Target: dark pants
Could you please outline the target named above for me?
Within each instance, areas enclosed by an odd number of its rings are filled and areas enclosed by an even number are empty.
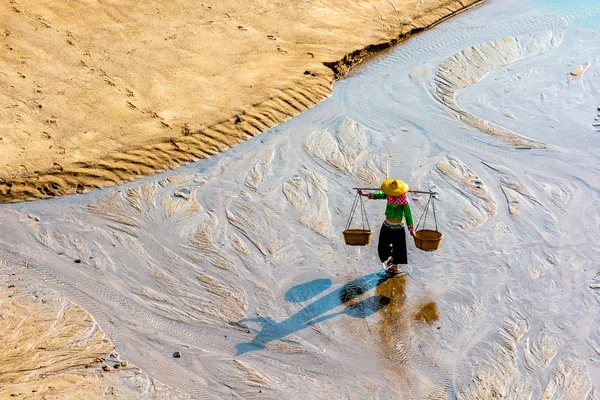
[[[407,255],[406,234],[404,226],[394,229],[384,223],[381,228],[378,246],[378,253],[382,262],[385,262],[391,255],[394,264],[407,264]]]

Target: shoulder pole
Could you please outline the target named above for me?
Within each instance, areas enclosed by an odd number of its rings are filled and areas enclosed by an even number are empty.
[[[439,192],[427,191],[410,190],[407,192],[411,193],[426,194],[433,195],[437,195],[438,193]],[[355,187],[354,190],[364,190],[377,191],[381,191],[381,189],[379,188],[359,188]]]

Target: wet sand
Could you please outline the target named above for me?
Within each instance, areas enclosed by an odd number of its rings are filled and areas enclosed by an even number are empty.
[[[83,192],[132,180],[209,156],[256,135],[302,112],[330,95],[333,81],[362,59],[436,23],[480,0],[421,0],[399,1],[377,0],[352,4],[338,0],[294,2],[294,6],[262,0],[249,3],[231,0],[214,3],[201,3],[186,1],[106,4],[83,2],[56,3],[48,1],[13,0],[0,14],[3,24],[0,40],[4,53],[3,71],[0,75],[0,118],[3,127],[0,142],[3,159],[0,169],[0,202],[11,202]]]
[[[82,195],[4,206],[0,211],[0,256],[6,263],[20,265],[18,279],[38,280],[90,313],[121,355],[153,378],[194,397],[291,398],[581,399],[598,397],[600,333],[598,251],[600,213],[600,139],[593,125],[599,114],[600,63],[598,6],[555,14],[544,7],[543,0],[503,1],[472,8],[360,66],[337,83],[331,97],[290,121],[208,159],[140,181]],[[405,179],[415,189],[438,191],[438,225],[445,236],[439,251],[423,253],[409,243],[409,263],[401,276],[384,276],[375,250],[385,204],[371,200],[366,204],[373,235],[370,247],[346,247],[341,236],[353,199],[352,186],[376,186],[387,174]],[[421,216],[426,198],[411,196],[413,215]],[[590,28],[579,24],[583,19],[598,23]],[[456,67],[464,81],[448,72]]]
[[[0,366],[0,398],[41,399],[63,399],[100,398],[106,396],[121,398],[186,399],[190,397],[164,386],[121,357],[90,314],[41,283],[30,279],[24,280],[20,271],[25,265],[8,265],[4,257],[0,272],[0,303],[2,310],[0,316],[2,322],[0,326],[2,362]]]
[[[0,201],[9,202],[83,192],[137,178],[211,155],[261,132],[305,110],[329,95],[332,83],[367,56],[388,47],[476,2],[430,0],[398,4],[376,1],[354,6],[333,1],[317,5],[305,1],[290,8],[282,4],[222,2],[215,4],[180,2],[172,4],[112,5],[15,1],[1,14],[5,24],[2,37],[6,67],[0,76],[3,129],[0,142],[4,162],[0,170]],[[167,390],[128,361],[110,356],[118,354],[90,315],[40,282],[28,281],[25,287],[8,283],[3,300],[5,329],[27,325],[3,344],[12,351],[2,361],[2,394],[38,398],[114,395],[127,397],[177,398],[184,395]],[[231,308],[245,307],[243,297],[235,296]],[[234,312],[228,319],[241,319],[244,313]],[[54,340],[50,347],[35,344]],[[214,253],[217,260],[226,264],[225,258]],[[211,278],[206,277],[204,284],[211,288]],[[128,366],[115,369],[123,360]],[[39,217],[30,215],[32,221],[39,222]],[[211,308],[205,303],[194,308]]]

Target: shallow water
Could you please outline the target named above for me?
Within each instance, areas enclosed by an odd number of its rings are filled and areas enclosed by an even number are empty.
[[[533,4],[545,12],[564,17],[571,23],[581,28],[592,29],[596,30],[600,28],[600,3],[594,0],[579,0],[575,1],[553,0],[534,0]]]
[[[595,388],[600,382],[599,254],[600,130],[593,125],[600,116],[600,36],[595,3],[565,10],[554,8],[559,2],[505,1],[475,7],[361,66],[336,85],[332,97],[298,117],[215,157],[158,176],[81,196],[6,206],[0,212],[2,253],[7,261],[27,260],[26,276],[44,281],[91,312],[113,340],[123,359],[129,359],[159,380],[199,398],[220,398],[234,394],[247,398],[464,398],[596,398]],[[376,186],[387,175],[403,178],[415,189],[439,191],[437,219],[444,238],[440,250],[425,254],[410,244],[408,273],[391,278],[383,275],[375,248],[384,205],[375,201],[366,204],[373,237],[370,247],[345,247],[341,236],[353,198],[352,186]],[[411,207],[418,220],[427,199],[414,195]]]

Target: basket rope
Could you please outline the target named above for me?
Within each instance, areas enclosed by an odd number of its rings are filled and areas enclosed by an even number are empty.
[[[428,200],[428,201],[422,214],[415,228],[415,230],[419,230],[419,225],[421,224],[421,220],[423,220],[423,225],[420,226],[424,230],[430,205],[431,204],[432,211],[435,224],[435,231],[438,232],[438,226],[436,214],[435,209],[435,198],[431,193]]]
[[[364,206],[364,202],[361,196],[358,191],[355,197],[346,227],[346,230],[350,228],[356,209],[359,203],[360,203],[363,231],[365,228],[365,223],[368,230],[370,230],[370,226],[368,220],[365,207]]]

